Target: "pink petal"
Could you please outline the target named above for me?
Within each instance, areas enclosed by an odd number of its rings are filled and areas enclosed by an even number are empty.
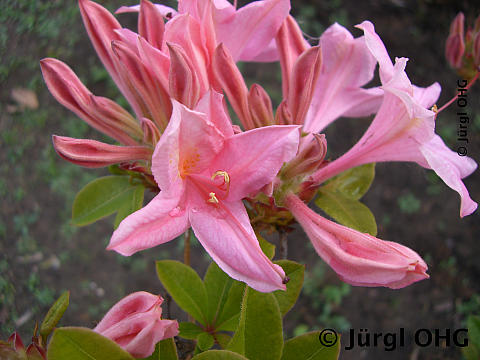
[[[237,280],[245,282],[254,289],[263,292],[268,292],[286,288],[282,282],[285,276],[281,267],[272,263],[262,252],[250,223],[245,207],[241,201],[232,202],[222,201],[218,211],[208,209],[214,205],[207,205],[201,209],[192,209],[189,216],[193,231],[200,242],[215,262],[231,277]]]
[[[427,265],[417,253],[402,245],[378,239],[368,234],[363,234],[347,227],[336,224],[322,217],[314,212],[296,196],[292,195],[287,197],[287,206],[308,235],[315,249],[325,262],[335,270],[342,280],[353,285],[364,286],[386,286],[394,289],[404,287],[414,282],[427,278]]]
[[[207,118],[211,122],[215,125],[218,130],[222,133],[224,137],[229,137],[234,134],[233,130],[232,123],[228,116],[228,112],[225,105],[223,95],[215,91],[210,90],[201,98],[197,105],[195,109],[197,111],[206,114]]]
[[[125,256],[129,256],[136,252],[156,246],[169,241],[184,233],[189,226],[187,214],[181,200],[184,191],[181,183],[171,184],[169,191],[161,191],[148,205],[132,214],[122,221],[113,234],[107,249],[115,251]]]
[[[230,184],[229,201],[239,200],[251,194],[255,194],[261,188],[272,181],[280,169],[284,162],[291,160],[297,153],[299,138],[299,133],[298,126],[269,126],[248,131],[231,137],[226,139],[224,147],[222,151],[212,165],[211,169],[226,171],[230,177]]]
[[[162,47],[164,31],[164,21],[161,12],[150,1],[146,0],[141,0],[140,12],[139,16],[138,25],[139,35],[146,39],[151,45],[159,49],[163,48]]]
[[[322,68],[316,84],[311,106],[304,123],[304,131],[311,132],[320,132],[332,122],[341,116],[367,116],[377,111],[381,103],[383,92],[379,89],[367,89],[360,88],[372,80],[376,64],[375,60],[365,44],[365,39],[362,37],[354,39],[352,35],[342,26],[335,24],[328,28],[320,38],[320,45],[322,49]]]
[[[460,216],[463,217],[471,214],[477,209],[478,205],[470,197],[467,189],[461,179],[468,176],[476,170],[477,166],[474,160],[468,157],[461,156],[447,148],[441,138],[436,134],[433,139],[427,143],[423,144],[421,148],[421,152],[425,157],[428,164],[449,187],[458,192],[461,198]]]
[[[233,16],[218,23],[216,30],[218,43],[224,43],[229,50],[236,61],[250,61],[261,54],[270,43],[275,36],[290,10],[290,1],[286,0],[265,0],[263,1],[255,1],[239,9]]]
[[[87,139],[77,139],[53,135],[52,139],[54,147],[58,154],[63,158],[75,164],[86,167],[93,168],[102,167],[123,162],[135,160],[150,160],[152,151],[150,148],[143,146],[119,146],[107,144],[98,141]]]

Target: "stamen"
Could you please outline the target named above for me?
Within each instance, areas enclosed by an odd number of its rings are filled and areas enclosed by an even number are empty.
[[[212,174],[211,180],[214,180],[219,176],[223,177],[223,183],[219,185],[221,186],[225,186],[227,188],[225,189],[221,189],[225,191],[225,195],[221,197],[223,198],[227,198],[229,193],[230,183],[230,179],[229,175],[226,171],[220,170],[219,170]]]
[[[210,198],[207,201],[207,202],[215,204],[218,204],[219,202],[217,198],[215,193],[214,192],[210,192],[209,195]]]

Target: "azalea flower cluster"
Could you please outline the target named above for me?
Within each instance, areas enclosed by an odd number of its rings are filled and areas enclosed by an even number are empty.
[[[93,140],[53,136],[54,147],[59,155],[70,162],[87,167],[101,167],[114,164],[133,173],[158,195],[143,208],[127,217],[114,232],[108,248],[127,256],[172,240],[191,228],[212,259],[230,276],[261,292],[284,289],[288,279],[280,266],[276,265],[262,252],[252,224],[278,229],[296,221],[303,227],[318,254],[347,282],[355,285],[400,288],[427,277],[427,265],[417,253],[397,243],[382,240],[326,219],[307,207],[319,186],[340,173],[362,164],[392,161],[409,161],[434,171],[451,188],[460,194],[460,216],[470,215],[477,207],[461,180],[476,170],[477,164],[469,157],[460,157],[448,148],[435,132],[436,107],[432,108],[441,93],[439,83],[423,89],[412,84],[405,71],[408,58],[396,58],[394,63],[370,21],[357,25],[364,35],[356,38],[338,23],[330,26],[315,45],[308,44],[290,11],[290,0],[259,0],[238,9],[226,0],[178,0],[178,10],[144,0],[137,6],[120,8],[117,13],[138,12],[138,33],[122,27],[112,14],[92,0],[79,0],[85,27],[99,57],[131,107],[133,114],[109,99],[92,94],[68,66],[59,60],[48,58],[41,61],[44,78],[51,93],[57,100],[93,127],[114,139],[120,145],[112,145]],[[363,117],[374,115],[371,124],[357,144],[333,162],[325,160],[327,143],[322,131],[339,117]],[[280,61],[283,99],[274,111],[270,97],[261,85],[255,83],[249,90],[237,65],[239,61],[265,62]],[[381,83],[379,87],[365,87],[373,78],[377,64]],[[237,125],[228,115],[227,100],[238,119]]]

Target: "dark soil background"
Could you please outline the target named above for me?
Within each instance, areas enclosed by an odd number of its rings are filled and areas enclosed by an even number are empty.
[[[94,326],[111,305],[130,292],[141,290],[165,294],[155,274],[154,260],[170,258],[182,260],[182,239],[127,258],[105,250],[112,228],[112,217],[78,230],[68,223],[74,194],[93,178],[106,174],[105,170],[82,169],[66,163],[56,156],[51,146],[51,134],[103,139],[54,100],[42,82],[38,62],[43,57],[52,56],[67,62],[94,93],[123,101],[102,68],[83,28],[75,1],[0,0],[0,137],[0,338],[5,338],[16,327],[26,340],[31,336],[34,322],[40,321],[51,303],[65,288],[71,291],[70,307],[62,321],[64,325]],[[461,359],[460,349],[446,342],[422,348],[413,344],[414,331],[424,328],[443,333],[464,327],[467,315],[480,313],[480,273],[478,232],[480,228],[478,212],[464,219],[459,218],[459,197],[431,173],[413,163],[377,164],[374,184],[364,200],[376,216],[379,228],[378,237],[401,243],[414,249],[427,261],[431,278],[400,290],[344,286],[315,253],[301,229],[290,234],[288,258],[306,264],[306,284],[299,301],[286,317],[284,326],[289,337],[307,330],[329,327],[348,333],[349,329],[397,333],[404,327],[406,344],[388,353],[382,346],[343,351],[340,359]],[[406,71],[415,85],[426,86],[436,81],[442,85],[441,105],[455,95],[458,77],[444,61],[444,45],[450,22],[459,10],[463,10],[470,25],[480,12],[480,4],[476,1],[333,0],[329,1],[297,1],[292,1],[292,10],[306,33],[315,38],[335,20],[345,26],[357,37],[362,34],[352,26],[368,18],[374,23],[392,58],[403,56],[410,58]],[[369,123],[369,119],[340,119],[327,130],[330,157],[336,157],[355,143]],[[470,116],[468,153],[480,162],[480,85],[476,84],[468,93],[468,112]],[[273,93],[279,93],[278,67],[245,65],[241,67],[252,81],[259,82]],[[455,103],[437,118],[437,131],[453,149],[456,145],[457,119]],[[38,107],[21,106],[10,94],[14,88],[30,89],[38,98]],[[203,249],[197,245],[192,252],[194,265],[202,275],[208,259]],[[480,200],[479,172],[464,180],[473,200]],[[170,317],[186,320],[173,303],[170,308]],[[109,0],[100,2],[112,10],[126,3]],[[122,15],[120,22],[135,27],[134,16]]]

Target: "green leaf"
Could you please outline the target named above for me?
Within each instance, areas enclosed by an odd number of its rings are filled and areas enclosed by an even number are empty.
[[[208,317],[208,324],[215,324],[221,312],[228,297],[229,292],[234,280],[229,277],[229,276],[220,269],[216,263],[212,262],[209,266],[204,277],[204,282],[208,297],[209,308]]]
[[[157,275],[165,288],[179,306],[199,322],[204,325],[207,325],[208,303],[208,298],[204,284],[196,272],[190,267],[180,262],[171,260],[156,261]]]
[[[288,276],[289,280],[286,285],[287,288],[286,291],[279,290],[274,292],[273,293],[277,300],[279,305],[280,311],[283,317],[291,309],[296,302],[302,288],[304,279],[304,274],[305,266],[289,260],[279,260],[274,263],[281,266],[285,272],[286,276]]]
[[[480,357],[480,351],[475,344],[471,343],[469,343],[467,347],[463,347],[461,348],[462,354],[466,360],[478,360]]]
[[[320,189],[326,189],[330,191],[337,191],[343,194],[344,196],[353,200],[359,200],[369,189],[375,177],[375,163],[370,163],[350,169],[338,175],[331,180],[324,186]]]
[[[340,223],[363,233],[368,233],[375,237],[377,233],[377,227],[374,215],[372,213],[369,208],[357,200],[353,200],[345,196],[339,192],[331,192],[324,188],[320,188],[318,194],[315,204],[330,216]]]
[[[130,185],[129,176],[106,176],[94,180],[85,186],[76,196],[73,204],[72,215],[72,221],[74,225],[81,226],[90,224],[102,218],[112,214],[123,207],[132,198],[132,192],[138,191],[137,187]]]
[[[283,353],[281,360],[337,360],[340,352],[340,336],[338,335],[337,341],[333,343],[334,338],[328,337],[326,338],[328,342],[332,342],[332,346],[329,347],[322,345],[319,336],[321,336],[321,331],[313,331],[293,338],[285,342]]]
[[[156,344],[155,349],[151,356],[141,359],[144,360],[178,360],[178,356],[176,346],[173,338],[169,338],[163,340]]]
[[[273,259],[273,258],[275,254],[275,245],[272,244],[266,240],[261,236],[257,233],[256,232],[257,239],[258,237],[259,244],[261,248],[264,253],[270,260]]]
[[[213,346],[215,341],[213,336],[211,334],[204,332],[203,332],[197,336],[197,346],[201,351],[205,351],[209,349]]]
[[[186,339],[195,340],[199,334],[203,332],[204,331],[202,328],[195,324],[190,322],[180,322],[179,325],[179,336]]]
[[[210,350],[197,355],[192,358],[192,360],[250,360],[240,355],[230,351],[224,350]]]
[[[226,331],[235,331],[238,325],[240,314],[242,300],[244,293],[246,285],[238,281],[233,280],[232,279],[233,283],[228,294],[227,299],[220,314],[217,319],[215,327],[217,331],[221,330]]]
[[[232,338],[231,336],[225,333],[221,333],[219,332],[215,334],[215,338],[222,349],[226,348],[231,340]]]
[[[115,230],[122,220],[134,212],[140,209],[143,205],[144,193],[145,187],[142,185],[135,185],[130,193],[129,191],[129,197],[119,209],[115,218],[114,225]]]
[[[70,292],[68,291],[64,291],[51,307],[48,311],[40,327],[40,334],[45,341],[47,338],[54,329],[57,324],[62,317],[69,305],[69,298]]]
[[[128,353],[111,340],[87,328],[75,327],[64,327],[55,330],[48,347],[47,358],[50,360],[110,360],[130,360],[135,359]]]
[[[247,287],[242,302],[242,307],[239,325],[227,349],[238,353],[246,357],[251,360],[262,360],[266,359],[273,360],[280,359],[282,353],[283,343],[282,319],[279,306],[277,301],[272,293],[261,293],[252,289]]]

